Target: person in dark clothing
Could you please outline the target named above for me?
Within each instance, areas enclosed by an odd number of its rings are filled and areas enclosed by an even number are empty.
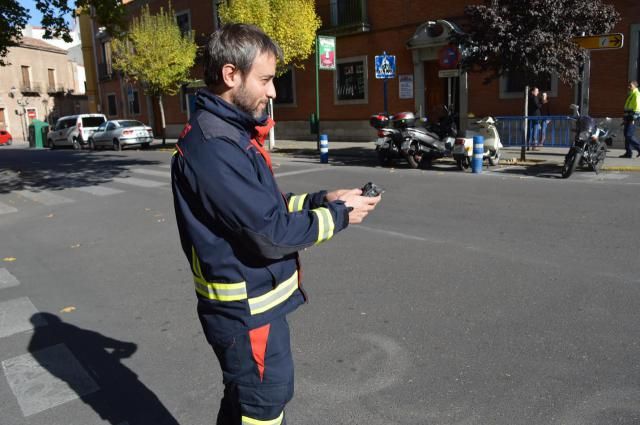
[[[541,121],[538,117],[542,116],[542,101],[539,95],[539,88],[534,86],[530,91],[528,99],[527,112],[529,118],[529,122],[528,126],[529,132],[527,143],[527,150],[531,149],[536,151],[536,146],[538,145],[541,127]]]
[[[217,425],[281,425],[285,423],[284,408],[293,396],[294,372],[287,315],[306,301],[298,251],[326,241],[351,224],[360,223],[382,198],[362,196],[362,189],[345,189],[296,195],[282,193],[274,178],[270,156],[262,144],[274,123],[265,114],[267,103],[276,96],[273,80],[276,73],[276,63],[282,56],[280,48],[257,27],[242,24],[224,25],[212,34],[207,46],[204,59],[206,88],[197,94],[195,111],[179,138],[172,162],[172,185],[177,222],[182,248],[190,264],[198,302],[197,312],[206,337],[218,359],[223,375],[224,392],[217,418]]]

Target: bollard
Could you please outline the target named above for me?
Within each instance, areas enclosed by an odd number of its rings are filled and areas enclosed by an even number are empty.
[[[483,160],[484,148],[484,141],[483,136],[473,136],[473,153],[472,168],[472,172],[478,174],[482,173]]]
[[[320,162],[323,163],[328,163],[329,150],[328,141],[328,135],[326,134],[321,134],[320,137]]]

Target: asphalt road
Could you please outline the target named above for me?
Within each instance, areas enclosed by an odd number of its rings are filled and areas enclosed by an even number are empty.
[[[326,243],[303,252],[304,283],[311,302],[289,316],[296,364],[296,396],[287,409],[287,424],[460,424],[498,424],[583,425],[640,423],[640,351],[637,326],[640,321],[639,173],[579,173],[568,180],[559,179],[559,169],[543,169],[535,174],[516,166],[476,175],[456,171],[449,164],[427,171],[379,168],[372,161],[346,159],[323,166],[316,159],[275,156],[276,172],[282,191],[305,192],[316,189],[360,186],[371,179],[386,189],[381,206],[362,225],[352,226]],[[0,424],[5,425],[181,424],[201,425],[214,423],[222,387],[217,364],[198,323],[189,266],[179,247],[169,181],[170,151],[88,152],[2,149],[0,153],[0,362]]]

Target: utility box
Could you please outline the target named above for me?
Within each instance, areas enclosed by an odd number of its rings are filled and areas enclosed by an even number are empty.
[[[43,148],[45,140],[46,140],[49,127],[48,123],[36,119],[35,118],[29,126],[29,134],[28,139],[30,148]]]

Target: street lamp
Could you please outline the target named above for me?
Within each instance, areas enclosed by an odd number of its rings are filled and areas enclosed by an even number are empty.
[[[29,98],[25,98],[24,96],[17,98],[16,97],[17,90],[15,87],[11,87],[9,95],[12,98],[16,98],[16,102],[21,108],[21,111],[17,109],[15,111],[16,115],[21,116],[21,125],[23,138],[23,142],[27,140],[25,135],[26,121],[26,107],[29,103]]]

